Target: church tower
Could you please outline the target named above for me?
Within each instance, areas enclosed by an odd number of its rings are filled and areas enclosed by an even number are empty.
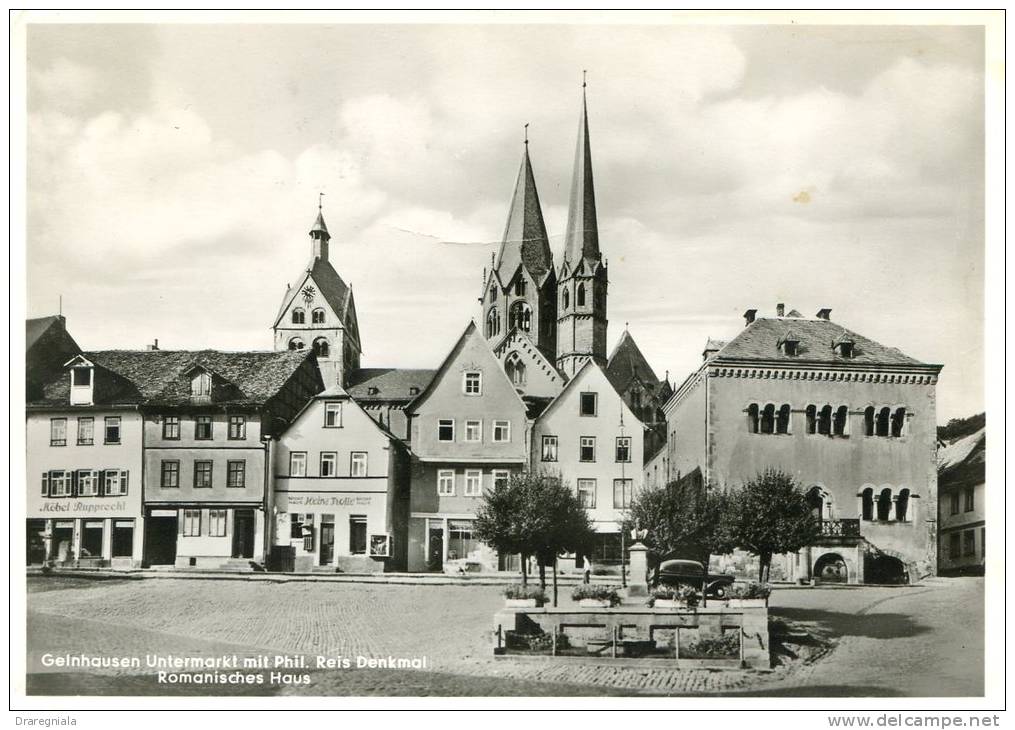
[[[558,307],[556,365],[566,377],[572,377],[589,357],[606,367],[607,299],[607,268],[603,261],[599,246],[585,86],[583,81],[582,103],[565,238],[564,257],[558,272],[557,295]]]
[[[346,384],[350,373],[360,367],[361,345],[352,288],[345,283],[329,261],[330,237],[319,201],[319,213],[310,231],[312,254],[310,261],[296,279],[296,285],[287,288],[273,326],[275,350],[294,350],[313,349],[326,387]]]
[[[495,346],[513,330],[529,338],[551,363],[556,356],[556,276],[531,164],[526,133],[524,155],[518,175],[500,248],[489,273],[484,275],[483,291],[481,296],[483,331],[491,346]]]

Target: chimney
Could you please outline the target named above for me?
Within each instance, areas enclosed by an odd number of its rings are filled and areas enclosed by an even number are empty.
[[[152,344],[147,345],[146,348],[147,351],[159,351],[158,340],[159,339],[155,338]]]
[[[744,312],[743,316],[745,320],[745,326],[752,324],[755,320],[757,312],[757,309],[749,309]]]
[[[822,308],[817,312],[816,317],[827,321],[830,320],[831,309],[827,308]]]
[[[776,313],[777,317],[783,317],[785,313],[785,305],[782,303],[778,303],[776,306]]]

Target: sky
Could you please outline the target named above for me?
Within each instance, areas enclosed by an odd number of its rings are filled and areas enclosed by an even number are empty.
[[[271,349],[273,320],[285,289],[306,266],[320,191],[336,270],[354,288],[366,367],[436,367],[478,310],[483,271],[500,244],[528,123],[532,163],[555,259],[560,261],[584,70],[588,71],[588,103],[601,249],[609,264],[609,347],[628,328],[659,375],[678,382],[699,365],[705,339],[734,337],[748,307],[772,316],[778,302],[809,316],[828,306],[834,321],[921,360],[944,365],[936,397],[939,423],[983,410],[984,143],[983,34],[979,27],[579,25],[43,25],[28,29],[27,285],[29,317],[55,314],[60,297],[70,331],[84,349],[140,348],[158,338],[162,349]]]

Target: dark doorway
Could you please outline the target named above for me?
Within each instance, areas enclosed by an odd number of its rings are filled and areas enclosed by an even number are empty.
[[[67,562],[73,560],[74,521],[56,521],[54,525],[52,536],[52,548],[53,552],[52,557],[56,562],[61,563]]]
[[[908,571],[904,563],[896,558],[882,553],[880,555],[868,557],[865,566],[864,582],[876,584],[905,584],[909,583]]]
[[[112,557],[116,558],[121,557],[133,557],[134,520],[115,520],[113,524],[112,541]]]
[[[252,558],[254,542],[254,515],[253,510],[235,510],[234,517],[233,551],[232,558]]]
[[[334,560],[334,545],[335,527],[333,523],[322,523],[320,530],[320,565],[330,565]]]
[[[80,558],[85,559],[85,558],[98,559],[102,557],[102,550],[104,534],[104,521],[98,520],[96,521],[84,521],[80,549]]]
[[[828,583],[848,583],[848,570],[845,561],[840,555],[834,553],[830,553],[821,556],[817,561],[814,568],[814,575],[817,580]]]
[[[145,541],[146,565],[175,565],[177,545],[178,518],[174,510],[172,515],[164,515],[154,511],[146,522]]]
[[[443,561],[444,535],[443,526],[433,527],[429,528],[428,545],[428,570],[438,572],[443,571]]]
[[[43,563],[46,559],[45,550],[45,541],[44,537],[45,529],[45,520],[40,519],[36,520],[28,520],[26,525],[27,549],[27,565],[38,565]]]

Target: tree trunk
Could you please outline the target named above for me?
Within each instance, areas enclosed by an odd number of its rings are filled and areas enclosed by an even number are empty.
[[[545,593],[546,587],[545,564],[542,556],[537,556],[537,560],[539,572],[540,587]]]
[[[557,560],[556,555],[553,562],[552,570],[553,588],[553,607],[557,608],[558,604],[558,594],[557,571]]]
[[[767,576],[772,556],[771,553],[761,553],[759,556],[759,582],[763,583],[767,582]]]
[[[527,557],[523,553],[520,557],[521,567],[522,582],[522,586],[527,586]]]

